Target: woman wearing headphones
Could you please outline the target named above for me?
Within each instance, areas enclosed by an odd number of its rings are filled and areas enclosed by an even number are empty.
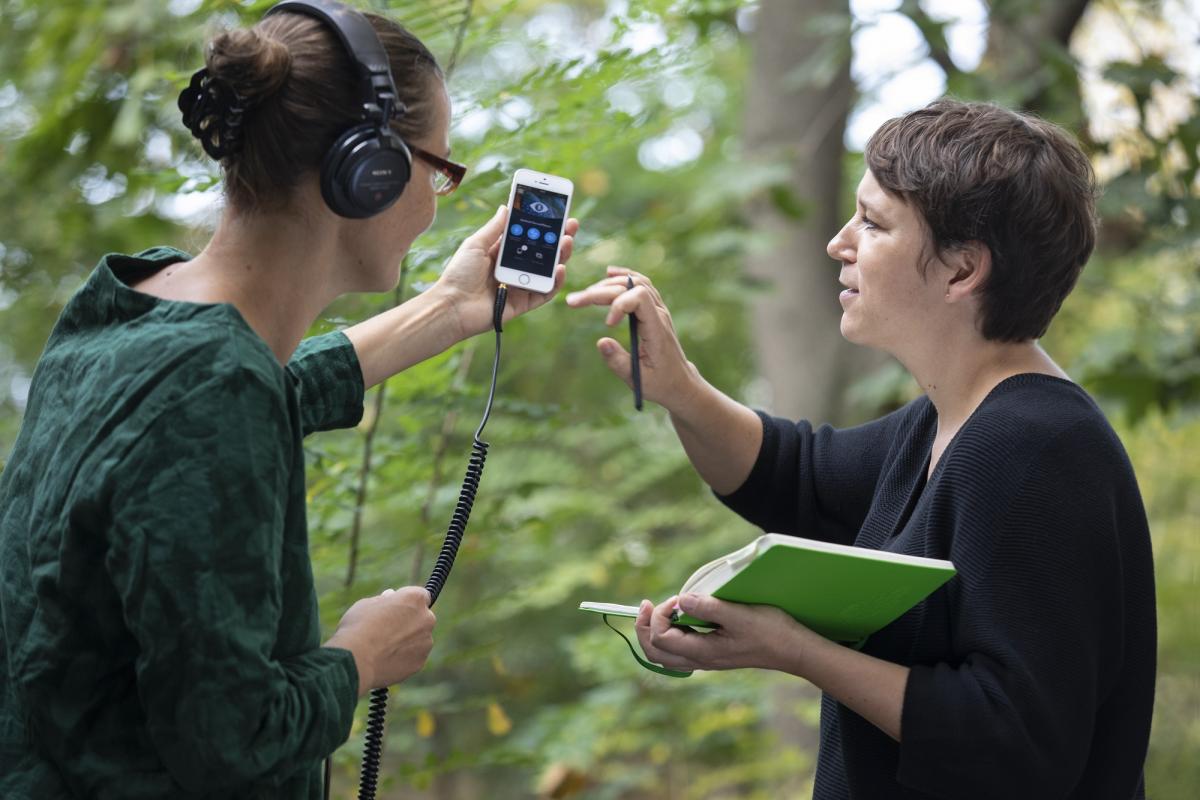
[[[490,273],[505,209],[461,245],[436,285],[397,308],[339,333],[301,340],[322,309],[343,293],[391,289],[404,253],[434,219],[437,195],[454,190],[466,169],[447,160],[450,111],[443,75],[429,50],[397,24],[325,2],[278,4],[254,29],[223,32],[206,49],[206,65],[179,99],[186,123],[223,167],[227,206],[212,240],[195,258],[167,247],[105,258],[63,311],[36,369],[24,423],[0,486],[0,797],[15,798],[320,797],[320,762],[347,738],[358,696],[407,679],[422,667],[432,646],[433,615],[424,588],[408,587],[354,604],[322,647],[307,543],[302,437],[315,431],[354,426],[362,415],[363,390],[491,326],[496,287]],[[549,297],[513,292],[505,318],[533,309]]]
[[[1037,346],[1095,245],[1094,182],[1090,163],[1074,141],[1056,126],[994,106],[946,100],[885,123],[868,142],[855,214],[827,245],[840,268],[843,337],[895,355],[925,393],[893,414],[852,429],[818,428],[754,412],[708,385],[684,355],[661,297],[644,275],[626,292],[626,269],[567,299],[572,306],[609,305],[608,324],[635,313],[643,337],[639,360],[645,396],[666,406],[690,460],[725,504],[769,531],[954,562],[957,576],[855,651],[818,636],[775,607],[737,605],[688,594],[655,606],[644,600],[636,629],[648,657],[674,669],[766,668],[799,675],[824,691],[814,798],[1143,798],[1142,771],[1149,735],[1155,676],[1155,601],[1149,531],[1136,480],[1122,445],[1095,403]],[[721,625],[705,636],[672,626],[669,619],[676,602],[688,613]],[[628,382],[631,360],[614,339],[597,343],[610,368]]]

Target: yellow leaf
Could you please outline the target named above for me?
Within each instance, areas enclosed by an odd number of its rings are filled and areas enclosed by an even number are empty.
[[[416,728],[417,735],[423,738],[429,738],[435,731],[436,725],[434,716],[426,710],[422,709],[417,713]]]
[[[489,704],[487,711],[487,725],[489,732],[496,736],[503,736],[510,732],[512,728],[512,722],[498,703],[494,702]]]
[[[579,178],[579,187],[582,193],[586,195],[597,196],[602,196],[607,193],[610,185],[610,180],[607,173],[597,168],[593,168],[584,172]]]

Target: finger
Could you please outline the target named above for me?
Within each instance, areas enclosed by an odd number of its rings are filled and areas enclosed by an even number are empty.
[[[587,288],[567,295],[566,302],[573,307],[581,307],[589,305],[609,305],[618,297],[626,291],[628,291],[626,287],[601,282]]]
[[[565,282],[565,265],[559,264],[555,269],[553,277],[554,282],[551,291],[544,293],[523,290],[519,294],[511,296],[521,298],[522,304],[518,306],[511,302],[505,308],[506,319],[511,318],[530,312],[548,302],[556,295]]]
[[[712,644],[707,641],[711,634],[699,634],[673,624],[672,619],[674,612],[678,607],[678,597],[673,597],[654,608],[650,618],[645,644],[656,653],[659,663],[674,668],[702,668]]]
[[[689,632],[677,627],[673,627],[661,633],[651,631],[650,646],[668,660],[696,665],[710,664],[715,646],[720,645],[714,634],[706,634]],[[706,668],[701,665],[693,668]]]
[[[638,616],[635,622],[635,631],[643,651],[649,660],[673,668],[686,669],[690,667],[684,664],[666,663],[675,661],[671,654],[658,650],[652,642],[653,634],[651,630],[651,618],[656,607],[648,600],[643,600],[639,608]]]
[[[633,289],[628,289],[613,300],[605,320],[606,325],[612,326],[620,322],[625,315],[635,315],[640,323],[648,323],[653,316],[653,298],[646,286],[637,286]]]
[[[654,606],[648,599],[644,599],[640,603],[637,616],[635,620],[635,630],[644,650],[649,654],[649,645],[651,618],[654,610]]]
[[[651,614],[650,623],[650,630],[652,634],[660,634],[670,629],[672,624],[672,616],[677,604],[678,597],[673,596],[672,597],[655,607]]]
[[[578,219],[573,217],[567,219],[563,229],[563,233],[568,236],[574,237],[579,230],[580,224]]]
[[[639,605],[637,618],[636,616],[635,626],[644,627],[648,628],[650,620],[654,607],[651,601],[647,599],[643,599]]]
[[[615,276],[638,275],[634,271],[628,268],[616,265],[609,265],[606,269],[606,274],[611,277]]]
[[[653,289],[653,283],[647,276],[632,269],[617,265],[608,265],[606,269],[607,280],[618,283],[627,287],[628,279],[632,278],[635,285],[643,285]]]
[[[560,241],[561,242],[559,255],[560,263],[565,263],[569,260],[573,252],[573,247],[574,237],[564,234]]]
[[[430,606],[432,602],[432,598],[428,590],[423,587],[411,586],[406,586],[394,591],[398,599],[414,605]]]
[[[595,285],[619,286],[628,290],[628,282],[631,277],[635,286],[643,286],[647,288],[657,304],[662,305],[665,309],[665,304],[662,299],[661,294],[649,278],[641,274],[623,267],[609,267],[608,271],[619,270],[615,274],[611,274],[604,280]]]
[[[688,670],[693,670],[699,667],[668,652],[657,649],[650,640],[651,636],[647,628],[638,629],[638,640],[645,657],[652,662],[671,669]]]
[[[597,348],[609,369],[627,384],[631,386],[632,359],[629,353],[617,342],[613,339],[605,337],[597,341]]]
[[[493,215],[493,217],[474,233],[465,240],[463,244],[468,244],[481,250],[490,251],[492,247],[497,245],[503,229],[507,208],[501,205]]]

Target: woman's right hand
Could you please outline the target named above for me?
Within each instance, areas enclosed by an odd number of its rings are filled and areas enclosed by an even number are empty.
[[[419,671],[425,664],[433,645],[432,632],[436,619],[431,609],[429,592],[422,587],[408,586],[397,590],[388,589],[378,596],[358,600],[345,614],[325,646],[348,649],[354,656],[359,676],[358,694],[362,696],[372,689],[400,683]]]
[[[611,306],[605,321],[610,327],[619,323],[629,314],[635,315],[638,321],[640,375],[644,398],[658,403],[671,411],[675,411],[695,392],[700,381],[698,372],[685,356],[674,329],[670,313],[657,290],[647,277],[624,267],[608,266],[606,278],[583,290],[569,294],[566,298],[567,305],[575,308],[592,305]],[[597,346],[610,370],[632,387],[631,355],[614,339],[606,337],[598,340]],[[633,277],[634,289],[628,289],[628,277]]]

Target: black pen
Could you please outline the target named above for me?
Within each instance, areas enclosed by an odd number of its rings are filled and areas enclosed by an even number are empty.
[[[632,379],[636,411],[641,411],[643,407],[639,352],[639,346],[637,330],[637,319],[635,313],[630,313],[629,318],[631,361]],[[627,289],[634,289],[634,283],[631,275],[627,275]]]

